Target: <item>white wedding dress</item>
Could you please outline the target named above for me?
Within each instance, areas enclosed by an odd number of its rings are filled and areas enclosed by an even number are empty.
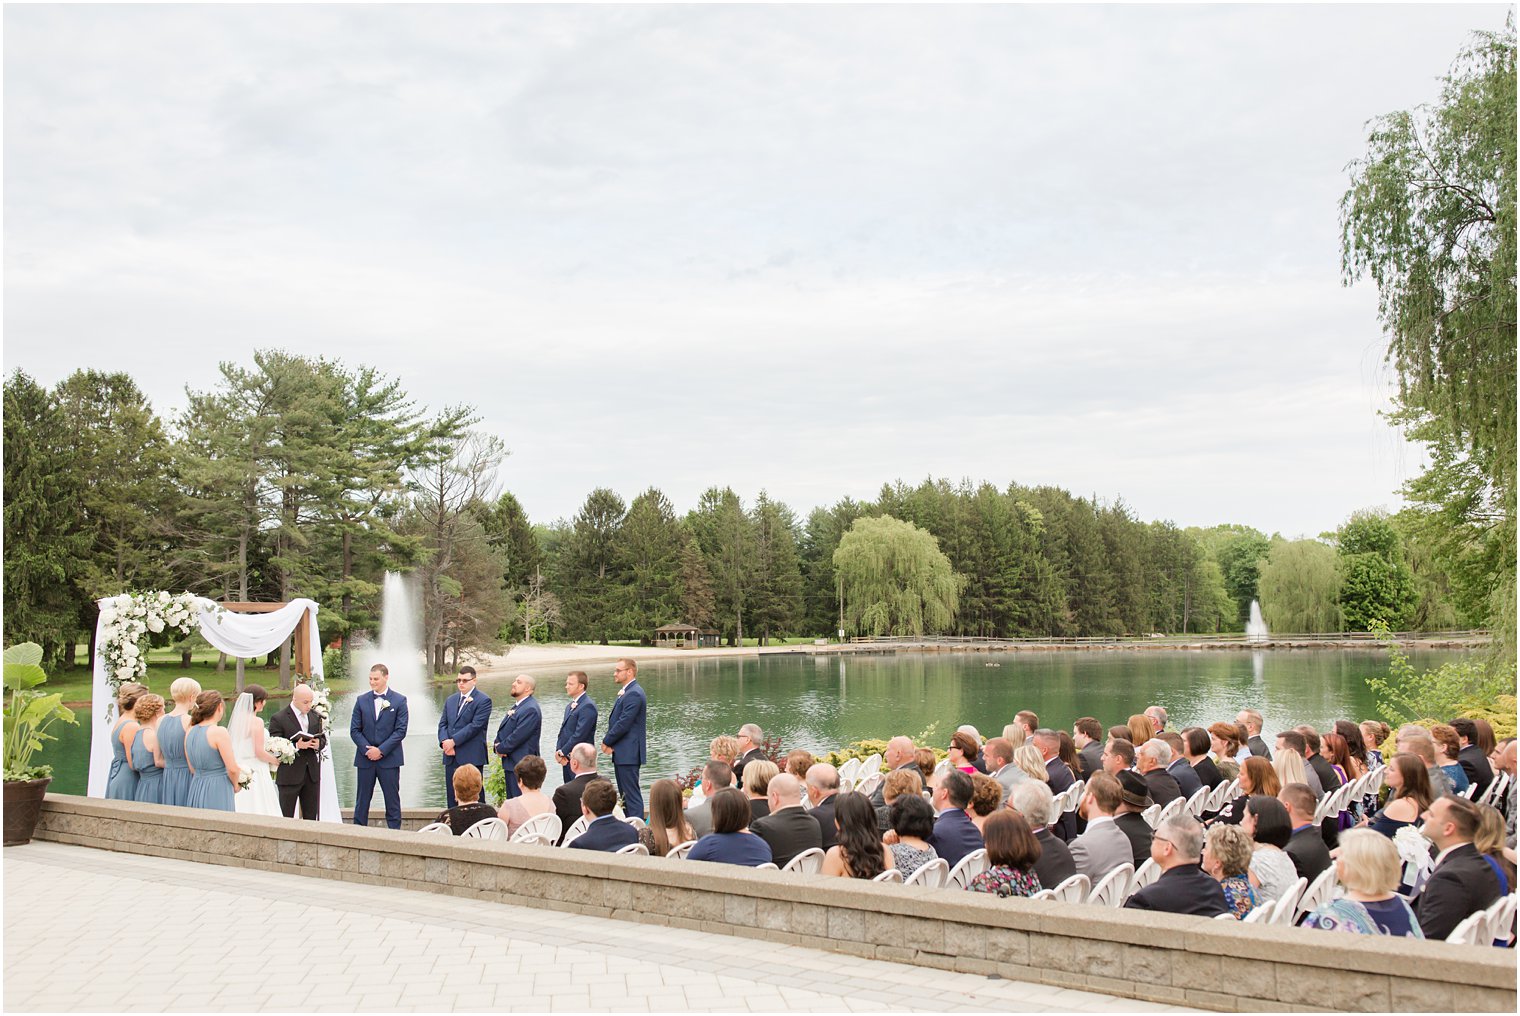
[[[245,691],[239,697],[229,724],[235,758],[240,768],[253,771],[253,778],[249,788],[236,792],[234,799],[235,813],[279,817],[283,816],[270,765],[254,756],[254,732],[258,731],[260,744],[266,737],[264,722],[253,713],[251,695]]]

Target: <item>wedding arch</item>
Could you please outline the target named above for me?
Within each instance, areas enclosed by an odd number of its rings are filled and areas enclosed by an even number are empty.
[[[321,645],[317,622],[318,603],[304,598],[284,603],[220,603],[186,592],[178,594],[158,591],[101,598],[93,668],[92,727],[87,793],[92,797],[104,797],[112,751],[110,734],[117,718],[116,692],[122,682],[145,676],[147,668],[142,639],[172,627],[187,635],[194,628],[216,649],[236,658],[255,658],[279,648],[294,632],[296,672],[312,676],[318,682],[324,680]],[[324,821],[341,822],[330,740],[321,763],[320,818]],[[331,735],[330,716],[325,723]]]

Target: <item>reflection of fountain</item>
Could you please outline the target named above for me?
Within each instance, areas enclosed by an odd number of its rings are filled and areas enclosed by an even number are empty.
[[[1252,652],[1253,678],[1255,687],[1261,688],[1264,682],[1265,652],[1260,650]]]
[[[439,752],[436,734],[439,712],[428,678],[422,646],[422,620],[412,583],[399,573],[387,572],[383,583],[378,643],[362,646],[353,656],[353,675],[360,690],[366,690],[370,666],[383,662],[389,670],[389,687],[406,697],[409,713],[404,766],[401,771],[402,807],[442,806],[442,802],[429,799],[427,773],[438,761]],[[381,799],[377,789],[375,801],[371,806],[372,822]]]
[[[1268,628],[1263,618],[1258,601],[1252,600],[1250,608],[1250,618],[1246,626],[1246,637],[1248,642],[1267,642],[1269,635]]]

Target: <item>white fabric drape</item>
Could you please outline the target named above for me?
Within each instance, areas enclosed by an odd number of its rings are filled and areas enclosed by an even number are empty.
[[[308,646],[313,674],[323,678],[322,649],[317,622],[318,603],[309,599],[294,600],[277,610],[263,613],[242,613],[219,609],[213,601],[202,598],[198,601],[200,633],[211,645],[230,656],[247,659],[263,655],[282,645],[304,616],[310,615]],[[92,731],[87,793],[91,797],[104,797],[111,756],[110,731],[116,720],[116,704],[107,675],[104,654],[98,650],[104,639],[103,624],[97,620],[96,651],[93,669],[93,696]],[[341,822],[329,732],[329,747],[323,752],[320,793],[320,816],[323,821]],[[123,595],[97,601],[101,610],[113,603],[125,604],[131,597]]]

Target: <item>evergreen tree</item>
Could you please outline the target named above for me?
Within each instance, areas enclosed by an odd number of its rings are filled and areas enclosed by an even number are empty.
[[[755,554],[754,590],[751,599],[751,629],[760,635],[760,645],[768,645],[772,636],[792,631],[800,618],[802,603],[802,576],[798,557],[795,515],[782,503],[771,501],[763,490],[758,497],[752,516]]]
[[[1368,631],[1380,623],[1395,631],[1406,630],[1416,601],[1413,575],[1404,559],[1399,535],[1385,514],[1362,511],[1353,515],[1336,533],[1341,570],[1340,605],[1347,628],[1352,631]]]
[[[658,489],[651,487],[633,500],[617,533],[615,552],[615,570],[622,584],[620,629],[630,637],[649,638],[655,628],[679,620],[682,590],[681,575],[681,552],[685,541],[670,501]]]
[[[681,593],[680,604],[682,622],[693,625],[703,630],[712,629],[716,624],[716,601],[711,577],[701,550],[694,537],[688,535],[681,551],[680,566]]]
[[[755,578],[754,541],[751,522],[738,496],[729,488],[710,488],[700,497],[698,507],[687,515],[687,525],[700,546],[712,577],[717,606],[718,627],[733,645],[742,645],[748,597]]]
[[[610,489],[598,488],[589,494],[573,521],[558,559],[559,572],[555,583],[562,596],[566,634],[572,638],[596,640],[605,644],[608,640],[625,634],[618,617],[622,583],[616,553],[619,534],[626,512],[624,501]]]

